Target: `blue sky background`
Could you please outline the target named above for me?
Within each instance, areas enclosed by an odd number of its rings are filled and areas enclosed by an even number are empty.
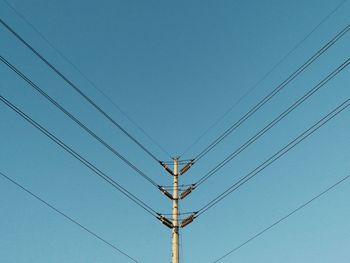
[[[174,156],[180,154],[194,141],[342,1],[256,1],[108,1],[24,1],[10,0],[11,4],[20,12],[133,119]],[[100,179],[1,103],[0,170],[142,262],[170,262],[171,252],[170,231]],[[349,108],[250,182],[183,229],[183,262],[211,262],[281,217],[349,173],[350,113]],[[72,262],[129,262],[124,257],[70,223],[5,180],[0,179],[0,262]],[[350,183],[346,182],[290,219],[230,256],[225,262],[349,262],[350,220],[349,197]],[[0,93],[159,212],[170,213],[171,203],[146,181],[89,136],[1,63],[0,68]],[[350,96],[350,76],[347,68],[268,133],[232,161],[182,202],[181,211],[193,211],[204,205]],[[2,27],[0,27],[0,53],[36,83],[159,184],[171,184],[171,179],[159,166],[97,112]],[[183,183],[192,183],[213,167],[349,57],[350,32],[281,93],[212,151],[181,178]],[[324,23],[264,81],[183,157],[191,159],[349,23],[350,3],[348,1]],[[6,5],[0,0],[0,16],[93,99],[162,160],[170,159],[119,112]]]

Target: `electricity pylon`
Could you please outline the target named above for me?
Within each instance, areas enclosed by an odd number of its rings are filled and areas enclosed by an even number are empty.
[[[164,187],[160,187],[160,189],[165,196],[172,200],[172,221],[163,215],[159,215],[158,219],[166,226],[172,230],[172,263],[179,263],[179,227],[183,228],[184,227],[189,224],[193,221],[196,215],[197,214],[193,213],[185,219],[179,224],[179,211],[178,206],[179,200],[184,199],[187,195],[191,193],[193,189],[192,185],[182,192],[179,199],[179,175],[183,175],[187,171],[189,170],[193,163],[193,160],[191,160],[184,165],[178,173],[178,168],[179,162],[178,158],[173,158],[173,171],[168,167],[165,162],[160,162],[164,168],[173,178],[173,187],[172,185],[173,192],[172,194],[167,191]]]

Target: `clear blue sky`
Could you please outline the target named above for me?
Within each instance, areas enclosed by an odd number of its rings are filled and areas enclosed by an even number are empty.
[[[72,61],[134,120],[174,156],[182,152],[339,4],[340,0],[278,1],[239,0],[235,1],[80,1],[8,0],[11,4]],[[171,242],[169,230],[96,176],[1,103],[0,108],[0,170],[143,263],[170,262]],[[211,262],[340,179],[350,173],[350,112],[349,108],[250,182],[183,229],[183,262]],[[70,223],[4,179],[0,178],[0,262],[13,263],[56,263],[129,262],[126,258]],[[350,182],[346,183],[227,258],[225,262],[299,262],[349,262],[350,226],[349,192]],[[0,68],[0,92],[4,96],[159,212],[170,213],[171,203],[146,181],[99,144],[1,63]],[[349,67],[307,101],[190,195],[181,205],[181,211],[195,211],[216,196],[350,96]],[[87,125],[113,146],[159,184],[171,184],[171,178],[152,160],[81,98],[0,25],[0,53]],[[282,92],[199,162],[181,179],[183,183],[192,183],[213,167],[349,57],[350,37],[350,32]],[[346,3],[324,23],[267,78],[183,157],[192,158],[350,22],[350,1]],[[0,16],[94,100],[161,159],[169,158],[119,112],[6,5],[0,0]]]

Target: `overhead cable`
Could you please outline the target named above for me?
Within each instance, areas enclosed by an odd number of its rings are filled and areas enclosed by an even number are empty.
[[[90,162],[55,136],[25,113],[18,108],[5,98],[2,96],[0,96],[0,100],[7,106],[14,111],[19,115],[25,120],[37,129],[71,155],[92,171],[92,172],[112,186],[132,201],[154,217],[157,217],[158,213],[152,208],[125,188],[118,183],[112,178],[103,172]]]
[[[216,139],[203,150],[194,158],[196,163],[217,145],[241,125],[248,119],[263,106],[274,97],[281,91],[291,82],[311,65],[315,61],[330,48],[346,34],[350,29],[350,23],[345,28],[338,33],[328,42],[313,55],[286,79],[267,95],[238,120]]]
[[[200,209],[197,211],[198,216],[197,217],[205,212],[221,201],[233,192],[249,181],[266,168],[275,162],[282,157],[300,143],[306,139],[315,132],[343,111],[350,106],[350,98],[349,98],[330,112],[317,122],[301,134],[286,145],[273,155],[235,183],[228,188]]]
[[[179,155],[181,156],[185,155],[191,149],[211,130],[229,114],[235,108],[247,97],[266,79],[270,76],[272,72],[276,69],[296,50],[324,23],[342,7],[348,0],[343,0],[329,13],[304,37],[290,50],[276,63],[253,85],[241,96],[238,99],[235,103],[218,118],[191,144]]]
[[[75,117],[61,105],[55,100],[51,97],[43,90],[36,84],[25,75],[17,68],[2,56],[0,54],[0,60],[20,77],[25,81],[33,88],[49,101],[56,107],[77,124],[95,139],[99,142],[116,156],[120,159],[135,171],[149,182],[154,186],[159,189],[160,187],[158,184],[143,172],[132,163],[106,142]]]
[[[159,163],[159,161],[154,154],[153,154],[142,144],[127,131],[109,115],[99,106],[88,96],[76,85],[64,75],[52,64],[46,59],[32,46],[26,41],[12,28],[0,18],[0,23],[12,34],[22,43],[29,49],[41,60],[50,68],[62,79],[82,97],[106,118],[116,127],[120,130],[135,143],[146,153],[154,160]]]
[[[350,58],[349,58],[337,68],[328,75],[326,77],[310,90],[296,101],[268,124],[248,140],[239,147],[222,161],[203,176],[195,183],[196,188],[203,183],[227,164],[249,146],[252,144],[268,131],[274,127],[278,123],[299,106],[323,87],[331,80],[342,71],[350,64]]]
[[[104,243],[119,253],[120,253],[128,258],[132,261],[136,263],[140,262],[138,261],[122,250],[102,237],[98,234],[97,234],[83,225],[76,220],[66,214],[48,202],[41,198],[41,197],[34,193],[30,190],[1,172],[0,171],[0,175],[8,181],[15,185],[20,189],[24,191],[54,211],[72,223],[77,226],[91,235]]]
[[[308,201],[298,207],[286,215],[282,217],[278,220],[261,231],[257,233],[228,252],[213,262],[214,263],[220,262],[226,258],[230,255],[249,243],[262,235],[273,228],[287,219],[291,216],[298,212],[309,205],[314,201],[328,193],[329,191],[333,190],[341,184],[343,183],[350,178],[350,175],[347,175],[347,176],[338,181],[334,184],[323,191]]]
[[[55,51],[58,55],[70,65],[96,90],[115,108],[125,117],[137,128],[155,145],[165,154],[169,157],[172,155],[161,145],[135,121],[123,110],[120,107],[117,103],[113,100],[100,88],[74,63],[61,51],[41,32],[28,19],[11,4],[8,1],[4,0],[2,1],[23,21],[38,35]]]

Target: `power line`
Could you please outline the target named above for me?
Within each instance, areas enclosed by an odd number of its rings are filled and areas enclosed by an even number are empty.
[[[334,184],[323,191],[305,203],[301,205],[292,211],[275,222],[263,230],[254,235],[250,238],[225,254],[212,263],[216,263],[222,261],[222,260],[238,250],[249,243],[250,242],[262,235],[266,232],[270,230],[277,225],[284,221],[288,218],[301,210],[312,203],[312,202],[321,197],[338,186],[342,183],[350,178],[350,175],[347,175],[347,176],[338,181]]]
[[[154,186],[158,189],[161,187],[153,180],[138,168],[132,163],[123,156],[116,150],[97,135],[68,111],[32,81],[17,68],[2,56],[0,54],[0,60],[33,88],[49,101],[67,116],[77,124],[94,138],[104,146],[116,156],[119,158],[130,167]]]
[[[111,105],[115,108],[125,117],[136,127],[155,145],[165,154],[171,158],[171,154],[161,145],[135,121],[123,110],[100,88],[75,64],[61,51],[56,47],[53,44],[45,35],[41,32],[20,12],[12,5],[6,0],[2,1],[20,18],[35,32],[60,56],[80,74],[90,85],[102,95],[105,99],[109,101]]]
[[[112,178],[102,171],[67,145],[30,117],[2,96],[0,96],[0,100],[7,106],[14,111],[29,123],[58,145],[68,153],[83,164],[98,176],[111,185],[117,190],[154,217],[157,217],[158,213],[152,208],[125,188],[118,183]]]
[[[233,159],[249,146],[252,144],[268,131],[271,129],[285,117],[310,97],[316,93],[320,89],[324,86],[350,64],[350,58],[349,58],[337,68],[310,90],[296,101],[289,107],[258,132],[239,147],[222,161],[203,176],[195,183],[197,187],[203,183],[222,168]]]
[[[350,106],[350,98],[349,98],[313,125],[297,137],[290,142],[277,152],[250,172],[228,188],[227,189],[197,211],[197,216],[202,214],[222,200],[254,177],[259,173],[279,159],[291,150],[300,143],[306,139],[320,128],[339,114],[348,107]]]
[[[41,55],[38,51],[22,38],[19,34],[0,18],[0,23],[11,33],[22,43],[29,49],[41,60],[50,68],[62,79],[80,95],[90,104],[97,110],[105,117],[115,126],[119,129],[153,159],[159,164],[159,160],[144,146],[119,124],[100,107],[89,97],[71,81],[66,77],[52,64]]]
[[[191,149],[211,130],[220,122],[247,97],[274,71],[277,68],[296,50],[323,24],[336,12],[347,2],[347,0],[343,0],[328,14],[303,38],[290,50],[275,64],[264,74],[262,78],[261,78],[252,86],[227,110],[214,122],[191,144],[186,148],[180,156],[184,155]]]
[[[59,214],[72,223],[90,234],[94,237],[101,241],[116,251],[120,253],[128,258],[132,261],[137,263],[140,261],[138,261],[122,250],[105,239],[99,235],[89,229],[80,223],[76,220],[64,213],[51,204],[40,197],[34,193],[6,175],[2,172],[0,170],[0,175],[8,181],[15,185],[19,188],[39,201]]]
[[[350,30],[350,23],[345,28],[338,33],[326,44],[313,55],[286,79],[280,84],[272,91],[260,101],[244,115],[223,133],[203,150],[195,157],[195,163],[203,157],[231,133],[235,130],[249,118],[264,105],[275,96],[282,90],[293,80],[298,76],[318,58],[323,54],[331,47],[340,39]]]

